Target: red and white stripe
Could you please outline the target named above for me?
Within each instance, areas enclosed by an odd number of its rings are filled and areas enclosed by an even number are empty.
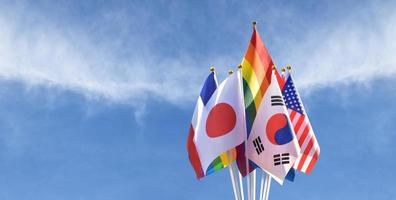
[[[295,161],[294,168],[298,170],[308,174],[310,173],[318,158],[320,153],[320,148],[308,118],[305,116],[291,109],[288,109],[291,121],[301,149],[301,154],[299,158]]]

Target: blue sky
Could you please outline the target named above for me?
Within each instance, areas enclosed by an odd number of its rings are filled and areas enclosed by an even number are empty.
[[[0,9],[0,199],[93,199],[233,199],[228,171],[224,170],[197,181],[187,158],[186,141],[190,120],[201,85],[211,65],[216,66],[221,81],[226,75],[226,71],[240,63],[251,35],[251,20],[257,20],[259,31],[277,65],[293,64],[295,82],[299,88],[321,147],[321,156],[311,175],[298,174],[295,182],[280,186],[273,182],[269,199],[395,199],[394,180],[396,179],[393,142],[396,138],[393,122],[396,118],[396,58],[393,54],[396,50],[396,15],[393,11],[396,3],[375,1],[273,1],[135,1],[59,1],[55,3],[51,1],[1,1]]]

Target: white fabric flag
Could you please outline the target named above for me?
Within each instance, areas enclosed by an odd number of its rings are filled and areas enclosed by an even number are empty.
[[[246,138],[246,130],[244,104],[240,70],[239,70],[226,78],[219,86],[205,105],[199,99],[198,101],[195,112],[192,125],[195,131],[194,140],[201,164],[203,170],[205,174],[209,166],[218,156],[244,142]]]
[[[288,115],[276,77],[273,72],[271,80],[271,83],[267,89],[259,108],[248,139],[247,146],[247,157],[262,169],[271,175],[278,183],[282,184],[285,177],[299,155],[300,149]]]

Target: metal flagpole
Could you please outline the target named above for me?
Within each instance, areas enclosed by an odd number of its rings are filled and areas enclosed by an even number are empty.
[[[268,200],[269,196],[270,189],[271,183],[272,178],[271,177],[268,173],[266,178],[267,182],[267,185],[265,195],[265,199],[263,200]]]
[[[249,179],[250,186],[249,190],[251,191],[249,191],[251,199],[251,200],[255,200],[256,194],[256,171],[258,170],[254,170],[248,175]]]
[[[248,192],[248,196],[250,196],[250,199],[248,200],[255,200],[256,194],[256,171],[258,170],[254,170],[249,174],[248,175],[248,187],[249,191]],[[254,29],[256,29],[256,26],[257,22],[255,21],[252,22],[253,28]],[[248,171],[247,172],[248,174],[249,170],[249,165],[248,158],[246,158],[247,160],[247,165],[246,167]],[[245,146],[245,152],[247,151],[246,144]]]
[[[247,188],[247,196],[248,200],[252,200],[251,193],[251,182],[250,180],[251,178],[249,174],[246,176],[247,180],[246,178]],[[249,170],[248,163],[246,167],[247,172],[247,174]]]
[[[233,171],[238,171],[239,185],[240,190],[241,200],[244,200],[244,192],[243,181],[241,173],[240,174],[239,170],[237,170],[237,168],[236,164],[232,166],[236,167],[235,168],[235,170]],[[238,65],[238,70],[240,70],[240,76],[242,76],[242,65]],[[240,77],[241,79],[242,81],[242,77]],[[242,90],[243,92],[243,87]]]
[[[267,173],[263,171],[262,172],[261,181],[260,196],[260,200],[268,200],[269,193],[271,181],[272,180],[271,176]]]
[[[238,184],[238,172],[236,168],[235,163],[232,163],[231,155],[232,157],[230,150],[229,152],[228,150],[227,155],[229,162],[229,168],[230,176],[232,184],[235,200],[243,200],[243,192],[241,196],[241,191],[240,184]]]
[[[234,163],[233,162],[231,150],[229,151],[227,151],[227,155],[228,159],[230,176],[232,184],[234,195],[235,200],[243,200],[243,191],[241,195],[241,192],[240,183],[236,182],[239,181],[240,181],[238,175],[239,173]],[[228,73],[229,75],[233,74],[233,71],[231,70],[230,69]]]
[[[238,172],[239,182],[240,193],[241,195],[241,200],[244,200],[244,194],[243,183],[242,176],[240,172]]]
[[[262,170],[260,185],[260,198],[258,199],[263,200],[265,194],[263,193],[265,192],[264,189],[265,187],[266,189],[266,179],[267,173],[266,173],[263,171]]]
[[[237,181],[235,175],[234,170],[232,166],[232,163],[229,167],[230,176],[232,184],[234,195],[235,200],[241,200],[240,197],[240,193],[238,184],[235,182]]]

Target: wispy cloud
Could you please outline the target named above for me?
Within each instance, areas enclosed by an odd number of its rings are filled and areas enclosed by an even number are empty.
[[[293,44],[289,44],[287,50],[281,54],[293,63],[295,67],[296,78],[300,87],[306,88],[308,92],[313,88],[323,87],[353,83],[366,84],[378,77],[388,77],[393,76],[396,72],[396,58],[394,54],[396,51],[396,40],[394,39],[396,34],[396,15],[392,10],[393,6],[385,4],[378,5],[374,4],[361,9],[351,10],[346,18],[340,18],[334,22],[332,26],[325,24],[315,26],[303,31],[306,35],[304,39]]]
[[[29,12],[22,7],[13,7],[12,12],[4,10],[0,16],[0,73],[1,79],[20,80],[31,86],[41,86],[58,87],[79,92],[90,98],[104,98],[113,102],[119,102],[133,104],[141,103],[149,96],[162,100],[173,102],[191,96],[194,83],[198,84],[196,77],[190,74],[205,73],[197,71],[197,62],[187,55],[169,59],[160,57],[152,53],[150,48],[144,43],[151,38],[129,38],[130,42],[125,38],[113,38],[107,34],[108,38],[98,36],[98,42],[86,32],[79,30],[59,28],[51,20],[46,20],[39,14],[29,13],[29,20],[24,19],[22,15]],[[124,19],[119,14],[114,16],[108,13],[104,13],[103,20],[111,24],[115,22],[122,23]],[[135,46],[128,51],[128,55],[122,56],[119,51],[127,41]]]
[[[128,13],[128,9],[106,10],[97,15],[97,19],[89,27],[75,26],[65,26],[39,12],[29,12],[29,8],[20,5],[1,9],[0,20],[0,78],[21,81],[30,86],[45,86],[62,88],[80,93],[89,98],[102,98],[110,101],[137,105],[149,98],[176,103],[194,100],[203,78],[207,72],[205,67],[215,63],[224,68],[239,61],[241,57],[232,57],[243,51],[247,46],[241,46],[242,50],[231,50],[214,55],[199,55],[187,52],[183,53],[178,52],[171,54],[172,49],[160,51],[156,48],[166,48],[160,44],[153,45],[160,38],[184,30],[175,17],[171,28],[164,25],[156,25],[153,30],[143,24],[151,22],[154,14],[145,7],[137,9],[133,18]],[[308,91],[312,88],[354,81],[364,82],[378,76],[385,76],[396,72],[396,58],[393,54],[396,50],[396,43],[393,38],[396,33],[396,16],[390,9],[373,5],[344,19],[338,23],[327,26],[314,24],[307,29],[304,38],[298,41],[287,40],[287,44],[275,43],[275,45],[287,46],[287,51],[274,53],[286,58],[296,66],[296,78],[300,86]],[[359,20],[360,15],[369,10],[371,21]],[[273,20],[284,20],[284,16]],[[291,13],[285,17],[294,17]],[[118,30],[116,34],[112,29]]]

